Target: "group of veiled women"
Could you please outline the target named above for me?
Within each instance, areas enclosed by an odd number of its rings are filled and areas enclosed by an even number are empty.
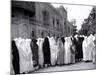
[[[44,38],[33,39],[29,39],[17,38],[13,39],[12,42],[11,59],[12,60],[11,65],[11,71],[13,71],[13,73],[18,74],[22,73],[26,73],[37,70],[37,69],[51,66],[57,66],[57,65],[59,66],[67,64],[71,64],[76,62],[84,60],[85,61],[89,61],[93,60],[94,64],[95,62],[95,45],[94,40],[95,40],[94,36],[90,35],[89,37],[78,36],[62,37],[61,38],[57,37],[56,38],[54,37],[48,37],[48,36]]]

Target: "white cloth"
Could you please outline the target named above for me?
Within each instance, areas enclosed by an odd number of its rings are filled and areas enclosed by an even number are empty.
[[[67,64],[71,63],[71,54],[70,47],[72,44],[70,37],[66,37],[65,40],[64,49],[65,47],[64,51],[65,49],[64,59],[64,63]]]
[[[89,55],[88,44],[87,37],[85,37],[85,38],[82,45],[83,51],[83,60],[85,61],[89,59],[88,53]]]
[[[96,48],[95,46],[92,53],[93,55],[93,59],[92,60],[95,65],[96,61]]]
[[[16,40],[16,44],[19,52],[20,62],[20,73],[32,71],[33,69],[32,55],[31,48],[30,49],[30,44],[31,40],[29,39],[25,39],[27,40],[19,38]]]
[[[38,49],[38,53],[39,57],[38,55],[39,59],[38,57],[39,65],[41,65],[42,66],[44,62],[43,52],[42,48],[44,39],[42,38],[38,38],[37,41]]]
[[[84,39],[83,44],[83,60],[85,61],[89,60],[90,62],[93,58],[93,53],[95,52],[94,49],[95,45],[93,41],[96,39],[93,37],[95,36],[91,35],[90,36]]]
[[[89,55],[88,53],[89,57],[89,60],[93,60],[92,59],[93,54],[92,56],[93,53],[92,53],[95,46],[93,40],[94,42],[94,38],[95,39],[93,35],[91,34],[88,38],[88,45]]]
[[[57,44],[54,38],[52,37],[50,38],[49,39],[50,46],[51,58],[51,64],[54,65],[56,64],[57,58],[58,49],[56,48],[58,48],[57,45]]]

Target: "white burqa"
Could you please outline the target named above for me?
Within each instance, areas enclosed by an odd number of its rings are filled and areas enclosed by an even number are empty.
[[[88,42],[87,37],[85,37],[82,45],[83,51],[83,59],[84,61],[88,60],[89,56],[88,57],[89,52],[88,47]]]
[[[16,40],[16,44],[19,52],[20,62],[20,73],[26,72],[33,71],[33,65],[32,58],[32,54],[31,50],[30,45],[31,40],[29,39],[23,39],[19,38]]]
[[[41,65],[42,66],[44,62],[43,52],[42,48],[44,39],[43,38],[39,38],[37,39],[38,51],[38,57],[39,65]]]
[[[92,54],[94,47],[95,46],[93,40],[94,42],[94,36],[91,34],[88,38],[88,45],[89,55],[88,53],[89,57],[89,58],[87,59],[92,60],[93,52]]]
[[[49,38],[50,47],[51,59],[51,64],[54,65],[56,64],[57,58],[58,49],[56,48],[58,48],[55,40],[52,36],[51,38]]]
[[[94,37],[92,34],[90,36],[84,39],[83,44],[83,60],[85,61],[89,60],[90,62],[93,58],[93,54],[94,48],[95,47],[94,42],[93,42],[95,38]]]
[[[71,55],[70,46],[72,45],[72,41],[71,41],[70,37],[65,37],[65,42],[64,46],[65,50],[64,48],[65,52],[64,57],[64,63],[67,64],[71,63]]]

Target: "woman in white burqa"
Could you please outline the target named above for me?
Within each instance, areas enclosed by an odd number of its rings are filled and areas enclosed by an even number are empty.
[[[58,53],[56,41],[54,37],[50,37],[52,38],[49,38],[50,46],[51,58],[51,65],[55,65],[57,60],[57,51]]]
[[[44,61],[43,55],[43,51],[42,48],[44,40],[43,38],[38,38],[37,40],[37,44],[39,48],[38,49],[38,58],[39,64],[42,69]]]
[[[58,49],[57,58],[57,64],[61,66],[62,65],[64,64],[64,46],[62,40],[61,42],[61,38],[58,38],[57,45]]]
[[[32,57],[32,54],[30,46],[31,39],[27,39],[17,38],[19,39],[15,39],[17,47],[19,52],[20,62],[20,73],[26,73],[30,71],[33,71],[34,67],[33,69]]]
[[[64,64],[70,64],[71,62],[71,52],[70,48],[72,44],[72,42],[70,38],[71,37],[65,37],[65,43],[64,47],[65,49],[64,60]]]
[[[86,61],[92,61],[92,59],[93,53],[92,53],[94,49],[95,46],[93,40],[94,42],[94,36],[92,34],[88,37],[84,39],[86,40],[83,41],[83,60]]]
[[[87,61],[88,59],[89,50],[88,49],[88,40],[86,35],[85,37],[82,45],[83,49],[83,61]]]

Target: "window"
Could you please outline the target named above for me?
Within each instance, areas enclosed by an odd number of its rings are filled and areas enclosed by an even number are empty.
[[[65,20],[64,25],[66,25],[66,21]]]
[[[29,13],[29,17],[32,17],[34,15],[31,13]]]
[[[33,12],[30,11],[29,13],[29,17],[34,17],[35,15],[35,11]]]
[[[59,25],[59,20],[57,18],[57,25]]]
[[[60,26],[59,28],[60,24],[59,19],[57,19],[57,25],[56,26],[59,30]]]
[[[32,37],[34,37],[34,31],[32,31]]]
[[[45,25],[49,25],[49,12],[45,10],[45,11],[42,12],[43,16],[43,24]]]
[[[53,28],[55,25],[55,19],[53,17]]]
[[[70,27],[68,27],[68,33],[70,33]]]
[[[44,33],[42,31],[41,35],[43,39],[44,36]]]

